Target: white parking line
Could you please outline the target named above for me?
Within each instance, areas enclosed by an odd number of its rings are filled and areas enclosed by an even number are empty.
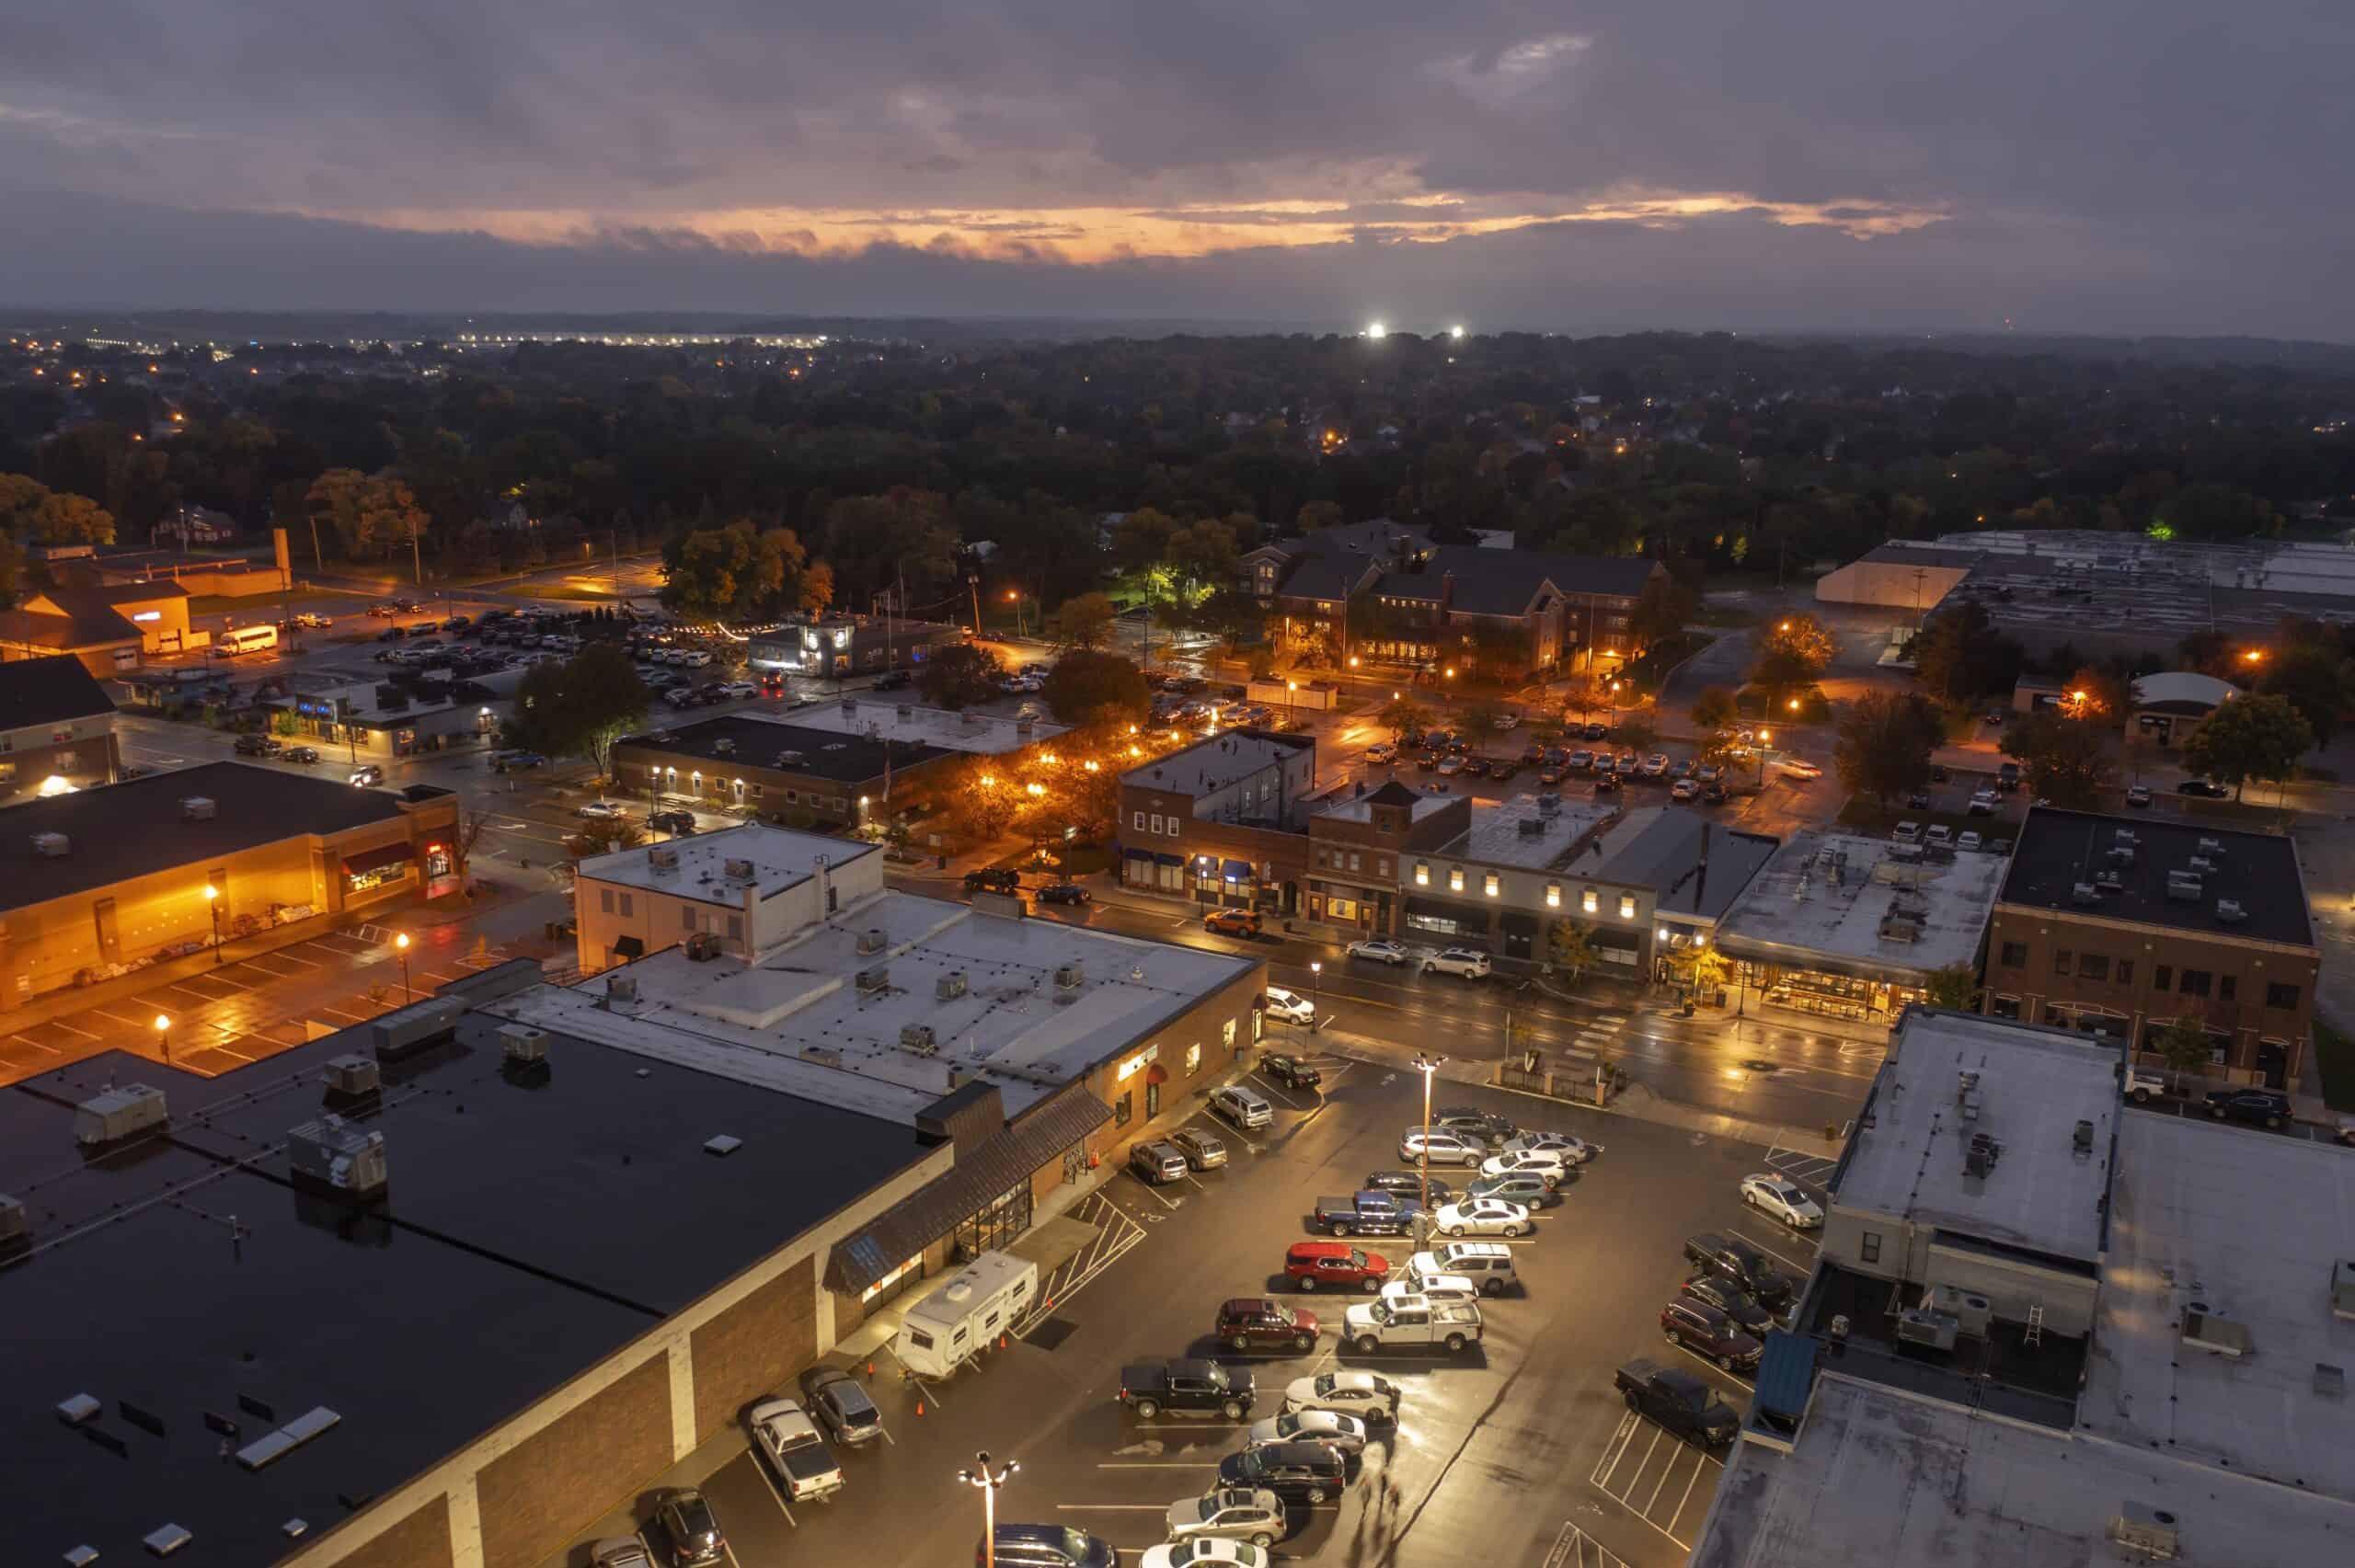
[[[27,1044],[50,1054],[63,1054],[55,1047],[50,1047],[20,1034],[11,1035],[12,1039]]]
[[[1751,1242],[1750,1244],[1796,1269],[1803,1276],[1812,1272],[1813,1264],[1801,1262],[1760,1242]]]
[[[761,1478],[776,1501],[781,1510],[790,1525],[798,1530],[798,1521],[786,1498],[768,1473],[767,1467],[755,1456],[748,1455],[752,1469]]]
[[[1142,1188],[1151,1196],[1166,1208],[1174,1211],[1179,1205],[1161,1196],[1157,1188],[1136,1175],[1133,1170],[1123,1172]]]
[[[1199,1461],[1098,1461],[1096,1469],[1152,1469],[1156,1470],[1217,1468],[1221,1462],[1221,1459],[1213,1459]]]
[[[1713,1359],[1682,1344],[1676,1344],[1672,1347],[1682,1354],[1706,1366],[1717,1374],[1755,1393],[1755,1383],[1737,1374],[1724,1369]]]
[[[138,1022],[98,1008],[91,1008],[90,1013],[95,1016],[103,1017],[134,1030],[142,1029],[145,1026]],[[86,1034],[83,1037],[96,1039],[98,1036]],[[58,1027],[71,1027],[59,1023]],[[71,1032],[83,1033],[77,1030]]]
[[[70,1034],[75,1035],[86,1039],[100,1039],[100,1036],[79,1029],[60,1020],[51,1020],[51,1024]],[[114,1015],[106,1014],[110,1017]]]
[[[1300,1103],[1292,1099],[1275,1087],[1272,1082],[1257,1070],[1250,1075],[1268,1093],[1296,1110],[1302,1108]]]

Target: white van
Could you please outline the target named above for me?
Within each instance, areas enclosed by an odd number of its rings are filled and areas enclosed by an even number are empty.
[[[1469,1279],[1483,1295],[1496,1295],[1517,1281],[1512,1249],[1497,1242],[1464,1240],[1443,1242],[1431,1252],[1419,1252],[1411,1255],[1405,1273],[1407,1279],[1443,1276],[1458,1276]]]
[[[1032,1306],[1039,1285],[1036,1264],[994,1250],[983,1254],[911,1307],[892,1344],[893,1354],[912,1372],[920,1377],[947,1377],[982,1348],[989,1346]]]
[[[280,634],[274,625],[250,625],[224,632],[215,645],[226,655],[235,656],[271,649],[277,647]]]

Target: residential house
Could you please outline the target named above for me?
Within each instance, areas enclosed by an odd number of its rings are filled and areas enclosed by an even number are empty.
[[[115,732],[115,704],[81,660],[63,654],[0,663],[0,805],[114,783],[121,768],[120,744]]]

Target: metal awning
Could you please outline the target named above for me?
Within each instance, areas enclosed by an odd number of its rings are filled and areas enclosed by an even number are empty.
[[[1250,863],[1231,859],[1223,859],[1221,864],[1223,880],[1236,881],[1251,879],[1255,876]]]
[[[1158,864],[1172,866],[1183,866],[1186,863],[1187,857],[1181,854],[1164,853],[1155,853],[1153,858]]]
[[[415,858],[415,847],[406,840],[357,852],[343,856],[342,864],[346,876],[357,876]]]
[[[644,956],[644,945],[642,940],[635,935],[625,935],[614,944],[612,951],[615,956],[629,959],[636,959]]]
[[[1153,852],[1134,846],[1130,846],[1123,849],[1123,858],[1130,860],[1151,861],[1154,857]]]

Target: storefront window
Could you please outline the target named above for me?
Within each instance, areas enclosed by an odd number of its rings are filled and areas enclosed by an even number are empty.
[[[1185,1062],[1185,1071],[1189,1077],[1200,1070],[1202,1047],[1197,1042],[1188,1047]],[[1231,1022],[1228,1026],[1231,1032],[1232,1026]]]
[[[919,1255],[906,1260],[865,1289],[860,1298],[862,1303],[871,1302],[878,1297],[893,1290],[902,1280],[913,1273],[921,1272],[923,1259]]]
[[[1132,1091],[1124,1091],[1119,1097],[1113,1106],[1116,1127],[1125,1127],[1132,1117]]]
[[[1223,1022],[1222,1028],[1222,1042],[1224,1048],[1231,1052],[1235,1044],[1237,1029],[1235,1020],[1230,1019]]]

